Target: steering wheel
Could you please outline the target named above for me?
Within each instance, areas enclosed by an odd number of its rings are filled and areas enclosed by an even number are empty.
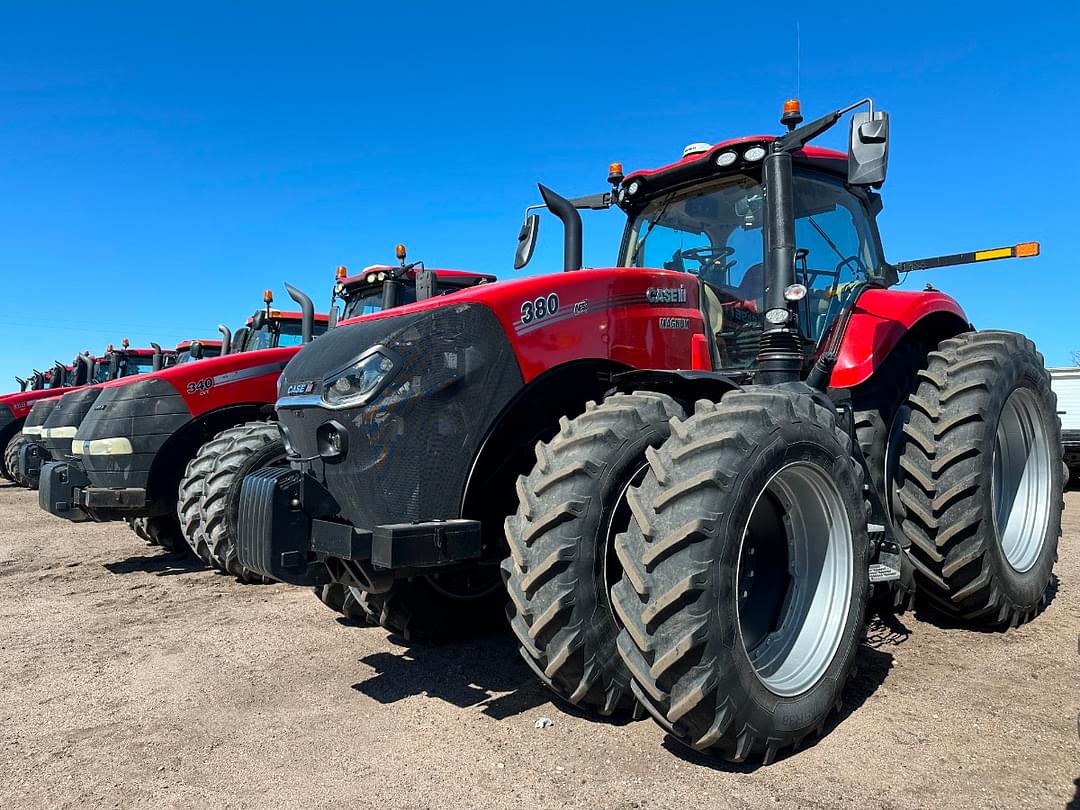
[[[732,255],[736,250],[731,247],[723,247],[703,246],[701,247],[682,250],[678,253],[681,258],[699,262],[701,266],[699,273],[709,264],[717,265],[721,259]]]

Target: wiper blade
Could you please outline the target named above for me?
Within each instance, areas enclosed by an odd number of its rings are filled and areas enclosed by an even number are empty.
[[[672,192],[664,201],[656,217],[651,220],[645,232],[636,243],[628,258],[627,266],[634,267],[634,262],[641,248],[655,226],[660,222],[677,192]]]

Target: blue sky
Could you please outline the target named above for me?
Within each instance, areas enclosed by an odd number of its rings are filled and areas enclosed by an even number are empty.
[[[808,117],[869,94],[892,115],[891,165],[880,229],[891,261],[1039,239],[1042,257],[911,275],[909,288],[929,282],[959,298],[978,328],[1008,328],[1032,335],[1052,365],[1065,364],[1080,342],[1074,299],[1078,170],[1075,114],[1080,75],[1079,12],[1009,4],[878,4],[781,7],[739,4],[538,4],[472,5],[324,3],[286,4],[4,4],[0,8],[0,380],[127,336],[137,345],[213,335],[220,320],[235,326],[257,306],[265,286],[284,302],[283,280],[302,286],[321,304],[328,299],[334,267],[391,260],[398,240],[431,266],[468,268],[508,277],[523,207],[537,200],[537,180],[569,195],[603,190],[608,162],[620,159],[628,170],[671,162],[687,143],[777,130],[780,105],[795,91],[795,26],[801,33],[800,94]],[[620,213],[586,214],[586,264],[611,264],[619,242]],[[559,227],[547,221],[530,272],[559,269]],[[838,126],[821,143],[842,148],[846,130]]]

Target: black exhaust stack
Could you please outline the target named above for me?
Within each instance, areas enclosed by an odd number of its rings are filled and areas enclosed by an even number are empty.
[[[65,382],[66,369],[64,364],[57,360],[54,364],[52,375],[48,387],[51,389],[62,387]]]
[[[547,208],[562,221],[564,228],[564,272],[580,270],[582,265],[582,221],[580,215],[574,205],[570,201],[556,193],[542,184],[538,184],[539,191]]]
[[[786,289],[795,282],[795,227],[791,154],[786,150],[775,148],[780,142],[774,142],[774,148],[765,159],[763,169],[763,182],[765,194],[765,221],[764,225],[765,247],[764,263],[765,295],[765,319],[757,361],[759,382],[770,385],[800,380],[801,375],[802,351],[797,322],[785,296]]]
[[[87,354],[79,354],[75,360],[76,366],[74,383],[77,387],[89,384],[92,380],[93,376],[93,360]]]
[[[152,371],[155,372],[161,370],[163,363],[163,354],[160,345],[154,342],[149,343],[154,350],[152,362]]]
[[[19,384],[21,392],[25,392],[27,388],[28,381],[17,376],[16,375],[15,380]]]
[[[306,344],[312,341],[313,337],[314,317],[314,306],[311,298],[298,289],[287,283],[284,284],[286,290],[292,299],[300,305],[302,313],[302,342]]]
[[[230,329],[224,324],[219,324],[217,327],[222,336],[222,348],[221,353],[223,356],[232,352],[232,347],[231,343],[232,339],[232,334]]]

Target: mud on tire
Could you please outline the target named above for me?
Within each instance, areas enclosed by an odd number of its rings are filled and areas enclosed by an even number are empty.
[[[606,715],[633,707],[630,676],[616,650],[618,627],[610,605],[609,591],[619,575],[612,544],[616,534],[625,528],[631,516],[624,497],[629,484],[639,482],[646,466],[645,450],[660,445],[670,434],[670,419],[685,416],[685,410],[668,395],[642,391],[610,396],[601,403],[589,402],[584,413],[573,419],[562,418],[557,436],[536,446],[536,467],[516,482],[520,508],[504,522],[511,555],[501,564],[509,598],[507,614],[526,661],[549,687],[572,704],[593,708]]]
[[[942,342],[919,375],[919,387],[908,399],[911,415],[905,427],[897,476],[897,505],[902,531],[911,542],[910,550],[921,591],[940,609],[952,616],[988,627],[1014,626],[1033,618],[1044,604],[1061,528],[1063,472],[1059,422],[1049,376],[1033,343],[1019,334],[1001,331],[970,332]]]
[[[782,749],[800,745],[838,706],[862,636],[867,588],[868,545],[861,467],[852,458],[849,436],[837,427],[835,414],[806,396],[775,389],[750,389],[725,395],[720,403],[700,401],[690,419],[673,421],[671,438],[649,456],[650,468],[641,485],[629,492],[634,518],[615,542],[624,575],[613,591],[613,602],[623,626],[617,646],[634,679],[635,692],[652,715],[677,739],[695,748],[736,762],[757,755],[770,762]]]

